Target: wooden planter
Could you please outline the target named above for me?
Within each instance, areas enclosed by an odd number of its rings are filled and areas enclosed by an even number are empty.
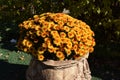
[[[26,76],[27,80],[91,80],[91,74],[88,63],[86,58],[81,58],[81,59],[77,61],[78,60],[72,60],[60,61],[56,61],[50,60],[42,62],[38,61],[39,60],[32,59],[28,69],[27,68]]]

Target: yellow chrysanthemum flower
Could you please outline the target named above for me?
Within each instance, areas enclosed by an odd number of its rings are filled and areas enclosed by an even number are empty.
[[[63,60],[65,59],[65,58],[64,54],[63,56],[58,59]]]
[[[36,32],[37,36],[41,36],[41,31],[38,31]]]
[[[68,36],[69,38],[73,38],[74,37],[74,33],[72,32],[68,32]]]
[[[72,47],[72,42],[67,42],[67,47],[71,49]]]
[[[71,29],[67,26],[64,26],[64,30],[67,32],[71,31],[69,30]]]
[[[26,52],[28,51],[28,48],[24,47],[26,48],[23,48],[23,51]]]
[[[94,48],[92,47],[91,48],[90,46],[89,51],[91,54],[94,50]]]
[[[39,16],[38,15],[34,15],[33,18],[39,18]]]
[[[52,31],[52,30],[55,25],[53,22],[50,22],[47,28],[49,30],[47,31]]]
[[[78,42],[76,38],[72,38],[74,39],[71,39],[72,43],[74,44],[78,44]]]
[[[77,41],[81,41],[81,35],[76,35],[76,37]]]
[[[48,26],[44,26],[41,28],[43,32],[44,30],[46,32],[48,28]]]
[[[45,52],[45,48],[39,47],[37,51],[38,54],[43,54]]]
[[[61,39],[59,38],[57,38],[53,41],[55,45],[59,46],[61,43]]]
[[[33,44],[31,42],[27,41],[26,43],[26,47],[30,48],[30,46],[31,48]]]
[[[50,24],[46,21],[43,21],[42,24],[42,26],[44,26],[48,27],[49,25]]]
[[[38,26],[35,26],[35,30],[40,30],[41,29],[40,26],[36,25]]]
[[[55,52],[59,49],[55,47],[51,47],[47,49],[49,50],[48,51],[51,53],[57,53]]]
[[[60,30],[60,26],[56,24],[56,25],[53,26],[53,29],[56,30]]]
[[[75,51],[78,49],[78,45],[76,43],[74,46],[73,44],[72,50],[76,50]]]
[[[43,55],[39,55],[38,53],[38,60],[43,61],[44,60],[44,56]]]
[[[52,56],[54,55],[51,56],[54,57],[54,60],[57,56],[59,60],[69,59],[68,58],[69,55],[70,57],[70,59],[78,59],[88,53],[93,52],[94,48],[93,48],[95,45],[95,41],[93,36],[95,35],[93,31],[91,30],[90,26],[89,26],[84,22],[80,20],[74,18],[66,14],[62,13],[44,13],[40,15],[34,15],[33,18],[31,18],[25,21],[19,25],[20,29],[20,36],[21,34],[18,44],[19,49],[20,49],[26,52],[33,54],[33,55],[38,57],[39,60],[44,60],[44,56],[48,56],[43,52],[48,51],[48,54],[51,55],[50,53],[54,53],[56,55]],[[73,51],[73,55],[72,53]],[[42,54],[44,55],[41,55]]]
[[[52,36],[54,39],[59,38],[60,38],[60,36],[58,32],[56,31],[51,31]]]
[[[59,26],[63,26],[64,24],[64,22],[62,21],[58,21]]]
[[[25,46],[26,45],[28,40],[26,39],[25,38],[22,42],[23,45]]]
[[[42,47],[45,48],[47,48],[47,44],[46,43],[42,43]]]
[[[45,32],[41,32],[41,37],[45,38],[47,35],[47,33]]]
[[[92,42],[92,46],[95,46],[96,44],[94,39]]]
[[[51,43],[51,39],[46,37],[45,39],[44,37],[44,43],[49,44],[47,43]]]
[[[63,60],[65,58],[63,52],[59,51],[58,52],[57,50],[56,55],[60,60]]]
[[[67,55],[68,57],[71,53],[71,49],[67,48],[64,48]]]
[[[24,39],[22,42],[23,46],[25,46],[29,48],[33,45],[28,39]]]
[[[66,33],[64,32],[60,32],[60,36],[61,38],[65,38],[66,37]]]

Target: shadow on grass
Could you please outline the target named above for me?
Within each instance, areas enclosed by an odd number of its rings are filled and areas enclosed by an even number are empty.
[[[3,60],[0,60],[0,80],[26,80],[25,77],[26,69],[29,67],[26,65],[12,64],[11,64]]]

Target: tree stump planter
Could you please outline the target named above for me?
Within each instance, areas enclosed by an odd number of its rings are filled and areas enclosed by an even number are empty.
[[[72,60],[56,61],[50,60],[46,61],[42,61],[42,62],[35,59],[32,59],[30,63],[28,70],[27,68],[26,76],[27,80],[91,80],[91,74],[88,63],[86,58],[82,58],[79,60]]]

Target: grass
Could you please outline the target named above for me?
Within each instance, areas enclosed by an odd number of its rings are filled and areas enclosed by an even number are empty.
[[[0,80],[25,80],[25,72],[27,68],[31,58],[31,56],[22,52],[11,51],[3,49],[0,49]]]

